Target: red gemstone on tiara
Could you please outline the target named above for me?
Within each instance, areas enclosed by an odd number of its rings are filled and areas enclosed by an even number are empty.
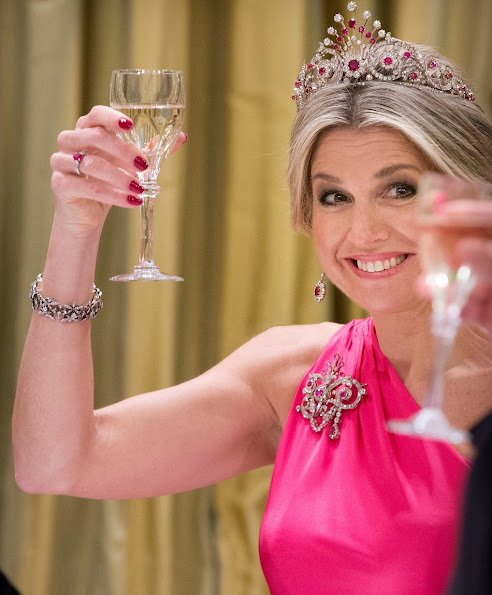
[[[365,31],[365,27],[364,26],[360,26],[358,29],[359,32],[362,33]]]
[[[419,76],[418,75],[416,72],[412,72],[414,73],[411,73],[410,77],[413,79],[415,79]]]
[[[453,78],[453,74],[451,71],[448,75],[448,79],[449,77],[450,79]]]
[[[314,67],[313,63],[309,63],[308,66],[309,69],[313,69]]]
[[[373,37],[370,41],[370,44],[373,45],[376,43],[376,39],[374,38]]]
[[[337,36],[336,40],[339,42],[342,42],[343,40],[343,38],[341,36]]]
[[[326,71],[327,70],[323,67],[320,67],[318,71],[320,75],[323,75]]]
[[[348,23],[348,26],[351,28],[355,28],[356,23],[355,19],[350,19]]]
[[[348,30],[346,28],[342,28],[341,31],[342,35],[346,35],[345,36],[348,34]],[[341,41],[341,39],[338,40]]]
[[[405,51],[403,55],[405,58],[409,58],[411,57],[411,53],[409,51]]]
[[[338,44],[334,44],[333,47],[333,49],[338,50],[339,48]]]
[[[372,34],[372,33],[368,31],[366,34],[366,38],[370,38]]]
[[[387,57],[384,59],[384,63],[387,65],[391,65],[393,61],[391,57]]]
[[[357,71],[359,68],[359,63],[357,60],[353,59],[348,64],[349,69],[352,71]]]
[[[300,82],[298,81],[295,82],[295,86],[297,89],[300,85]]]
[[[433,68],[437,67],[437,65],[435,61],[432,61],[429,63],[429,67]]]

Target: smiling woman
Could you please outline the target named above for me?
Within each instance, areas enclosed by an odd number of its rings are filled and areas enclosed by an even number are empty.
[[[312,233],[320,263],[332,282],[354,301],[373,314],[409,308],[409,299],[419,308],[422,300],[417,294],[417,281],[420,271],[417,257],[419,232],[416,217],[417,184],[420,176],[428,166],[419,151],[399,133],[387,127],[372,127],[361,130],[338,128],[324,132],[315,144],[311,164],[312,204]]]
[[[298,111],[293,127],[289,169],[293,226],[313,236],[323,273],[372,315],[343,325],[329,323],[272,328],[247,342],[208,371],[188,381],[94,409],[94,383],[89,319],[71,319],[64,304],[84,304],[96,291],[93,286],[100,235],[109,206],[129,208],[126,189],[143,159],[112,133],[132,125],[122,113],[100,105],[78,120],[74,130],[60,134],[58,150],[52,158],[55,214],[43,276],[33,288],[33,314],[20,369],[13,423],[13,437],[17,484],[24,490],[100,499],[142,498],[196,489],[271,463],[275,466],[260,537],[261,562],[272,594],[284,595],[326,592],[432,595],[443,592],[451,574],[462,492],[470,462],[450,444],[414,440],[386,432],[386,420],[405,418],[419,410],[431,365],[432,340],[428,301],[417,292],[420,244],[416,215],[419,178],[429,168],[463,177],[491,179],[491,128],[470,91],[449,62],[430,49],[391,38],[376,20],[369,29],[370,11],[356,17],[357,3],[350,2],[347,26],[339,14],[312,60],[304,65],[293,89]],[[462,329],[446,373],[446,414],[453,425],[469,430],[492,406],[491,336],[481,325],[487,318],[481,315]],[[109,176],[101,176],[101,168],[89,168],[82,177],[73,168],[73,157],[83,150],[90,167],[92,154],[99,155]],[[49,304],[63,314],[62,319],[50,319],[44,296],[53,296]],[[490,266],[492,255],[482,249],[482,256]],[[491,205],[483,215],[492,218]]]

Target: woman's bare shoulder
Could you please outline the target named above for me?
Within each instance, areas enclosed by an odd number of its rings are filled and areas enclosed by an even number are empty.
[[[257,391],[267,399],[275,411],[282,425],[285,421],[293,398],[300,383],[306,373],[319,356],[325,346],[341,325],[329,321],[317,324],[305,325],[275,326],[258,335],[246,343],[232,355],[232,359],[238,358],[242,361],[238,366],[243,369],[253,381]]]
[[[271,366],[276,364],[281,366],[286,363],[291,364],[295,361],[303,362],[315,359],[334,334],[342,325],[330,322],[324,322],[320,324],[276,326],[272,327],[254,337],[233,353],[229,358],[254,359],[256,366],[262,366],[262,361],[271,373]]]

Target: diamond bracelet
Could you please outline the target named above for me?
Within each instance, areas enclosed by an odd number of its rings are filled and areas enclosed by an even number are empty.
[[[29,297],[32,303],[32,309],[39,314],[47,317],[53,320],[64,322],[79,322],[93,318],[97,315],[98,311],[103,307],[102,296],[102,291],[93,284],[93,294],[92,298],[87,304],[82,306],[74,303],[68,305],[58,303],[49,297],[44,297],[39,290],[39,285],[43,275],[39,274],[31,285]]]

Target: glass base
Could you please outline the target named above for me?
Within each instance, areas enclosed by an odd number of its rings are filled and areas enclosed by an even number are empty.
[[[184,279],[178,276],[162,273],[157,266],[153,265],[149,266],[136,265],[132,273],[117,275],[110,278],[111,281],[183,281]]]
[[[387,427],[388,431],[399,434],[440,441],[444,441],[454,444],[458,444],[471,441],[471,436],[467,431],[456,429],[450,425],[442,410],[434,408],[423,408],[415,415],[405,420],[391,420],[387,422]]]

